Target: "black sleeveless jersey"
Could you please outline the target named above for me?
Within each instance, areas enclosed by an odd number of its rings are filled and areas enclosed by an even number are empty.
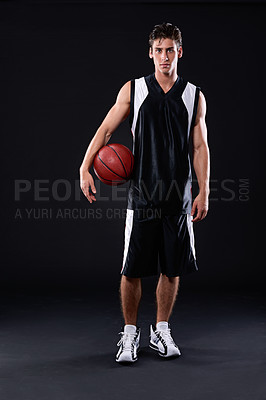
[[[131,92],[129,121],[133,139],[134,168],[129,187],[127,208],[133,210],[158,209],[165,214],[190,213],[192,205],[192,179],[189,155],[189,140],[190,132],[195,123],[200,88],[187,81],[179,76],[169,91],[165,93],[156,79],[154,74],[131,80]]]

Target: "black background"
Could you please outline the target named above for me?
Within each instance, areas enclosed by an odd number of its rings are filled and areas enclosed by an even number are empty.
[[[7,1],[0,3],[0,45],[2,182],[1,209],[2,238],[1,243],[1,288],[9,290],[71,290],[100,291],[107,296],[119,285],[123,248],[125,197],[117,201],[112,198],[112,188],[99,184],[101,195],[107,197],[109,201],[99,200],[91,206],[78,188],[79,168],[90,140],[115,100],[120,88],[127,80],[151,74],[154,70],[153,62],[148,58],[148,36],[154,25],[166,21],[177,25],[182,31],[184,53],[178,67],[178,73],[201,88],[207,100],[207,113],[208,137],[211,156],[211,189],[209,214],[205,220],[194,225],[198,263],[200,271],[184,278],[183,285],[192,288],[240,288],[261,289],[264,266],[264,238],[260,231],[264,218],[263,155],[265,144],[264,122],[265,72],[265,3],[135,3],[52,2],[19,2]],[[113,135],[110,142],[120,142],[132,148],[132,138],[127,119]],[[15,183],[25,179],[32,187],[15,200]],[[48,200],[36,199],[36,185],[42,179],[41,188],[47,188],[40,195]],[[94,210],[89,218],[74,217],[86,211]],[[38,218],[39,211],[49,210],[49,218]],[[118,210],[118,218],[106,216],[114,209]],[[193,190],[195,196],[198,187],[195,182]],[[58,180],[63,180],[54,193]],[[27,210],[31,210],[31,217],[27,218]],[[65,183],[71,188],[65,192]],[[102,218],[96,218],[98,210]]]

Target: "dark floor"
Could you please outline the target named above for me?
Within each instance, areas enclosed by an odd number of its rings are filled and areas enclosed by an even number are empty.
[[[140,399],[144,398],[162,399],[199,400],[207,397],[213,400],[266,400],[266,298],[257,293],[231,292],[220,293],[192,292],[182,290],[178,298],[170,321],[173,335],[183,355],[177,359],[167,360],[161,358],[148,347],[149,323],[154,323],[154,302],[151,294],[143,297],[139,312],[138,324],[142,329],[141,343],[142,347],[137,363],[129,366],[123,366],[115,362],[116,347],[122,322],[117,294],[105,294],[106,300],[99,294],[95,296],[70,294],[44,295],[6,294],[1,296],[0,343],[0,397],[4,400],[69,400]]]

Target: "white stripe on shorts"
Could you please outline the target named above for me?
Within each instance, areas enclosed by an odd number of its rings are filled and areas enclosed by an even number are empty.
[[[127,209],[125,225],[124,240],[124,247],[123,264],[122,268],[121,273],[123,272],[125,266],[125,262],[127,257],[128,249],[130,240],[131,232],[132,232],[133,220],[134,210]]]
[[[196,259],[195,248],[195,244],[193,228],[193,224],[192,222],[193,216],[189,214],[187,214],[187,223],[190,239],[190,243],[192,251],[194,258],[195,259]]]

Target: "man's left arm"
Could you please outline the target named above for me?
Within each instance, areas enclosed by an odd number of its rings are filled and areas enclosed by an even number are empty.
[[[209,201],[208,199],[210,190],[209,189],[210,161],[209,150],[207,140],[207,128],[205,120],[206,112],[206,101],[204,96],[202,92],[199,92],[199,97],[197,113],[194,126],[191,133],[192,134],[193,152],[193,164],[195,172],[197,177],[199,188],[199,193],[193,202],[191,214],[194,218],[193,218],[192,222],[200,221],[206,217],[208,211],[208,207]]]

